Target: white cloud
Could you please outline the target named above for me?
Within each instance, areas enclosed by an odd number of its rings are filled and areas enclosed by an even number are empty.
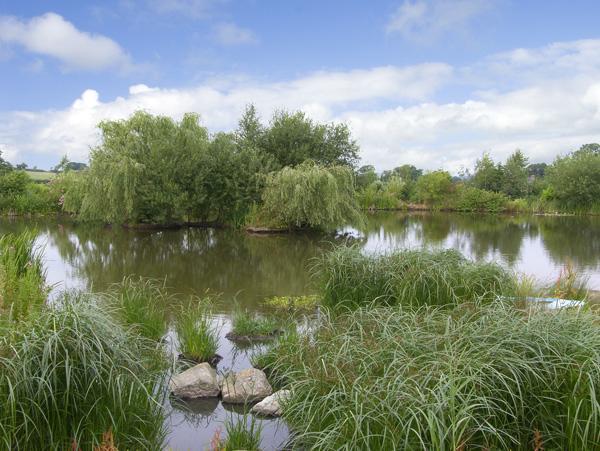
[[[97,144],[98,136],[95,126],[100,120],[124,118],[137,109],[179,118],[187,111],[200,112],[203,123],[213,131],[233,129],[247,102],[253,102],[266,120],[275,108],[302,109],[319,121],[347,121],[361,146],[363,162],[375,165],[380,170],[406,163],[429,169],[444,168],[455,172],[462,166],[470,167],[483,151],[491,151],[494,159],[504,159],[517,148],[523,149],[534,161],[550,161],[560,152],[564,153],[584,143],[600,141],[600,40],[553,44],[539,49],[525,49],[527,58],[535,62],[526,67],[523,58],[511,58],[512,53],[493,55],[474,66],[453,68],[445,64],[434,63],[403,67],[378,67],[373,69],[315,73],[292,80],[270,83],[262,83],[243,78],[208,81],[187,89],[167,89],[142,85],[131,86],[126,97],[103,101],[95,90],[89,90],[67,108],[61,110],[34,112],[6,112],[0,115],[0,148],[9,149],[12,161],[24,159],[23,155],[42,153],[58,157],[66,152],[74,160],[86,160],[89,146]],[[452,102],[436,102],[437,93],[455,83],[464,83],[465,73],[474,78],[471,94]],[[480,90],[479,77],[493,85],[510,72],[510,86],[492,90]],[[572,63],[569,71],[561,69]]]
[[[490,9],[493,5],[492,0],[405,0],[392,14],[386,26],[387,33],[398,33],[409,39],[425,41],[436,38],[443,34],[451,32],[456,33],[466,26],[474,17]]]
[[[127,70],[132,66],[130,58],[122,48],[114,41],[102,35],[89,33],[78,30],[74,25],[56,13],[47,13],[24,22],[12,16],[0,16],[0,44],[9,45],[18,44],[29,52],[52,57],[57,59],[63,63],[66,69],[98,70],[110,68],[116,68]]]
[[[220,43],[228,46],[250,44],[254,44],[258,42],[258,39],[254,33],[250,30],[239,26],[230,22],[225,23],[221,23],[215,26],[214,33],[216,40]]]

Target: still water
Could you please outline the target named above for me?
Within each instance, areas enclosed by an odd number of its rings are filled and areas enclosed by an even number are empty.
[[[173,292],[184,295],[220,294],[217,310],[223,336],[229,329],[229,314],[235,302],[251,309],[259,309],[263,298],[276,295],[298,295],[312,293],[310,272],[311,260],[332,247],[339,239],[317,235],[254,236],[231,230],[196,229],[162,230],[133,230],[92,227],[61,222],[0,221],[0,233],[15,232],[28,228],[37,230],[39,243],[43,246],[48,282],[56,285],[55,292],[64,288],[78,288],[100,292],[129,274],[164,279]],[[600,217],[493,216],[489,215],[379,213],[370,215],[363,230],[345,229],[360,240],[355,241],[367,252],[383,252],[397,248],[454,248],[475,260],[493,260],[513,270],[533,275],[541,282],[552,282],[566,262],[571,262],[589,281],[590,288],[600,290]],[[229,416],[242,418],[240,412],[215,400],[190,402],[186,405],[170,405],[168,447],[179,450],[206,449],[215,433]],[[219,371],[227,369],[239,370],[250,366],[249,357],[255,350],[238,348],[222,337],[218,353],[225,358],[219,363]],[[278,420],[263,421],[263,449],[278,449],[288,436],[287,427]]]

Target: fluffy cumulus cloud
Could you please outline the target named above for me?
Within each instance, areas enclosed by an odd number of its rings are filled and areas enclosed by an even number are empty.
[[[65,69],[99,70],[111,68],[127,70],[132,67],[130,58],[124,50],[114,41],[107,37],[78,30],[74,25],[56,13],[48,13],[23,22],[13,16],[0,16],[0,45],[9,46],[17,45],[34,54],[52,57],[60,61]]]
[[[493,5],[492,0],[405,0],[392,14],[386,26],[387,33],[398,33],[409,39],[419,40],[436,38],[445,33],[452,32],[454,33],[467,25],[473,18],[490,9]]]
[[[461,166],[470,167],[483,151],[491,151],[495,159],[503,159],[517,148],[522,148],[535,161],[551,161],[556,154],[576,148],[583,143],[600,140],[600,39],[553,44],[539,49],[522,49],[488,58],[469,67],[451,67],[445,64],[434,63],[403,67],[386,67],[340,72],[319,72],[292,80],[268,83],[239,79],[203,83],[187,89],[166,89],[139,84],[131,87],[127,96],[103,100],[95,90],[87,90],[66,109],[38,112],[7,112],[0,114],[0,147],[7,151],[9,158],[40,152],[57,156],[67,153],[72,159],[85,160],[90,146],[99,142],[95,124],[106,118],[124,118],[138,109],[179,118],[187,111],[200,112],[203,123],[213,131],[233,129],[247,102],[254,102],[265,120],[277,108],[302,109],[319,121],[347,121],[361,146],[363,161],[384,170],[408,162],[427,169],[443,168],[456,172]],[[435,101],[440,91],[467,82],[472,86],[471,94],[450,103]]]

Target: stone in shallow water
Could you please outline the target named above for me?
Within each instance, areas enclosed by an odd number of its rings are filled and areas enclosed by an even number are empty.
[[[178,374],[172,377],[169,383],[170,391],[176,396],[184,398],[198,398],[215,397],[219,395],[220,391],[217,379],[217,375],[215,369],[211,367],[208,363],[201,363]]]
[[[272,389],[263,371],[254,368],[250,368],[234,373],[230,373],[222,380],[221,385],[222,398],[224,402],[237,404],[248,403],[259,401],[272,394]]]
[[[253,406],[251,410],[254,413],[266,416],[281,416],[282,414],[281,404],[288,400],[291,394],[290,390],[280,390],[267,397],[260,402]]]

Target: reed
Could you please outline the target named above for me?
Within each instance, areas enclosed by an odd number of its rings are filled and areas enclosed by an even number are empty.
[[[226,438],[220,449],[227,451],[245,450],[246,451],[259,451],[260,449],[262,426],[258,420],[252,415],[245,414],[236,420],[232,417],[228,418],[225,424]]]
[[[199,362],[211,362],[217,353],[219,337],[219,327],[214,323],[214,319],[210,307],[210,299],[190,300],[190,305],[182,310],[178,315],[176,321],[176,330],[179,343],[179,352],[188,359]]]
[[[261,362],[265,364],[275,384],[292,386],[294,395],[286,407],[284,417],[294,431],[293,448],[327,450],[348,449],[434,449],[438,450],[477,449],[530,450],[543,443],[543,449],[600,449],[600,329],[597,315],[590,311],[564,310],[545,312],[536,310],[520,311],[502,303],[478,304],[458,306],[451,311],[430,306],[418,308],[368,306],[333,316],[325,312],[315,333],[311,336],[297,335],[278,341]]]
[[[278,331],[278,322],[274,319],[249,312],[248,310],[236,307],[232,317],[232,333],[238,336],[253,336],[257,337],[262,336],[269,336]]]
[[[4,449],[24,450],[39,449],[63,450],[68,449],[90,449],[102,446],[105,431],[110,431],[118,449],[159,449],[165,437],[162,393],[164,393],[163,356],[157,352],[155,344],[124,328],[113,320],[111,311],[91,297],[78,294],[64,294],[53,306],[14,326],[11,334],[2,338],[2,348],[9,351],[0,357],[0,447]]]
[[[375,300],[377,304],[388,305],[400,304],[413,306],[432,305],[455,305],[461,302],[477,300],[490,301],[501,295],[513,293],[515,288],[514,278],[508,271],[494,263],[476,263],[468,260],[455,250],[432,251],[426,250],[403,250],[381,255],[364,255],[357,246],[340,246],[318,259],[313,268],[313,274],[320,285],[324,306],[335,307],[339,306],[352,307],[368,304]]]

